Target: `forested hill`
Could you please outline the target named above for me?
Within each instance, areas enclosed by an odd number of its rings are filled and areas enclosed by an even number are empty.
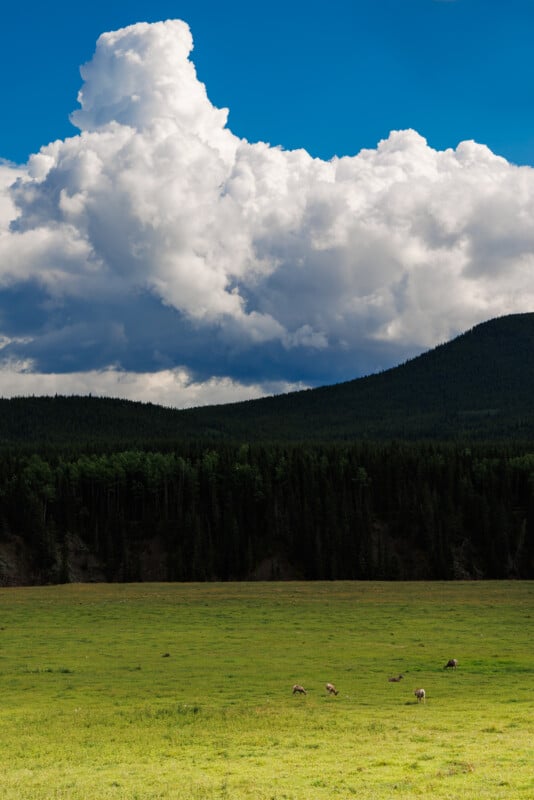
[[[0,442],[53,443],[106,442],[110,445],[191,439],[218,440],[274,440],[278,441],[372,439],[420,439],[481,438],[485,439],[534,438],[534,313],[500,317],[479,325],[459,337],[397,367],[378,374],[331,386],[246,402],[179,411],[148,404],[89,397],[21,398],[0,400]]]
[[[534,314],[495,319],[393,370],[345,384],[246,403],[179,412],[152,405],[94,398],[34,398],[3,400],[0,409],[0,575],[0,585],[70,581],[207,580],[293,578],[318,579],[371,579],[534,578],[534,366]]]
[[[198,409],[188,412],[188,423],[199,431],[235,435],[239,438],[302,440],[306,439],[341,440],[364,438],[375,439],[445,439],[480,438],[487,439],[534,438],[534,313],[503,317],[479,325],[459,337],[397,367],[378,374],[331,386],[227,406]]]

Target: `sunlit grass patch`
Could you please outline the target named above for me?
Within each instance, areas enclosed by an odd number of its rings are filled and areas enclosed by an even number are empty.
[[[426,584],[262,583],[254,584],[162,584],[71,586],[0,590],[0,678],[3,686],[2,725],[2,777],[0,799],[11,800],[130,798],[202,798],[324,800],[332,798],[437,798],[530,800],[534,797],[533,764],[532,632],[533,586],[528,583]],[[291,686],[297,682],[307,687],[307,696],[292,696]],[[418,686],[426,689],[426,704],[418,703],[412,692]],[[327,695],[325,682],[335,681],[339,696]],[[451,656],[460,660],[457,670],[443,669]],[[388,675],[404,674],[400,683],[388,683]]]

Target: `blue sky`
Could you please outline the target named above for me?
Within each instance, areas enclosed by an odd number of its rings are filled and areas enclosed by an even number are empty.
[[[93,392],[185,405],[224,401],[344,380],[391,366],[494,315],[531,310],[534,299],[534,72],[531,43],[534,26],[534,0],[372,0],[251,3],[198,0],[151,2],[96,1],[89,5],[25,3],[3,9],[0,30],[1,108],[0,161],[0,394]],[[188,28],[162,20],[185,20],[195,41],[191,54]],[[120,36],[104,37],[94,53],[99,34],[126,28]]]
[[[272,1],[266,5],[243,1],[185,0],[181,2],[97,1],[89,4],[11,2],[3,8],[0,32],[0,105],[4,121],[0,130],[0,156],[20,162],[46,142],[73,134],[69,119],[80,86],[79,65],[91,57],[98,34],[137,22],[177,18],[187,20],[195,38],[194,62],[214,105],[230,107],[229,125],[235,133],[252,141],[261,139],[290,148],[302,147],[322,158],[358,152],[362,147],[373,147],[393,129],[414,128],[436,148],[454,147],[463,139],[474,139],[516,163],[534,164],[534,70],[532,64],[532,38],[534,31],[534,1],[528,0],[346,0]]]

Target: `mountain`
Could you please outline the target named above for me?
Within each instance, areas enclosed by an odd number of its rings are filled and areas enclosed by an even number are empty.
[[[499,438],[534,436],[534,313],[502,317],[479,325],[455,339],[401,365],[378,374],[331,386],[227,406],[201,409],[186,412],[190,421],[200,431],[250,438],[319,439],[386,438],[457,438],[465,436]]]
[[[18,398],[0,400],[0,441],[4,443],[26,442],[57,443],[79,440],[110,443],[174,441],[195,438],[207,440],[282,440],[286,441],[372,439],[434,439],[483,438],[487,439],[534,438],[534,313],[505,316],[480,324],[456,338],[396,367],[378,374],[330,386],[233,404],[184,410],[174,410],[150,404],[90,397]]]

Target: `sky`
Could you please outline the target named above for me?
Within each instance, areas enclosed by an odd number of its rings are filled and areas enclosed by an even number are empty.
[[[253,4],[239,0],[111,1],[80,5],[30,2],[2,9],[0,37],[0,396],[93,393],[182,407],[232,401],[347,380],[393,366],[494,316],[534,310],[534,68],[530,51],[534,25],[534,0],[341,0]]]

